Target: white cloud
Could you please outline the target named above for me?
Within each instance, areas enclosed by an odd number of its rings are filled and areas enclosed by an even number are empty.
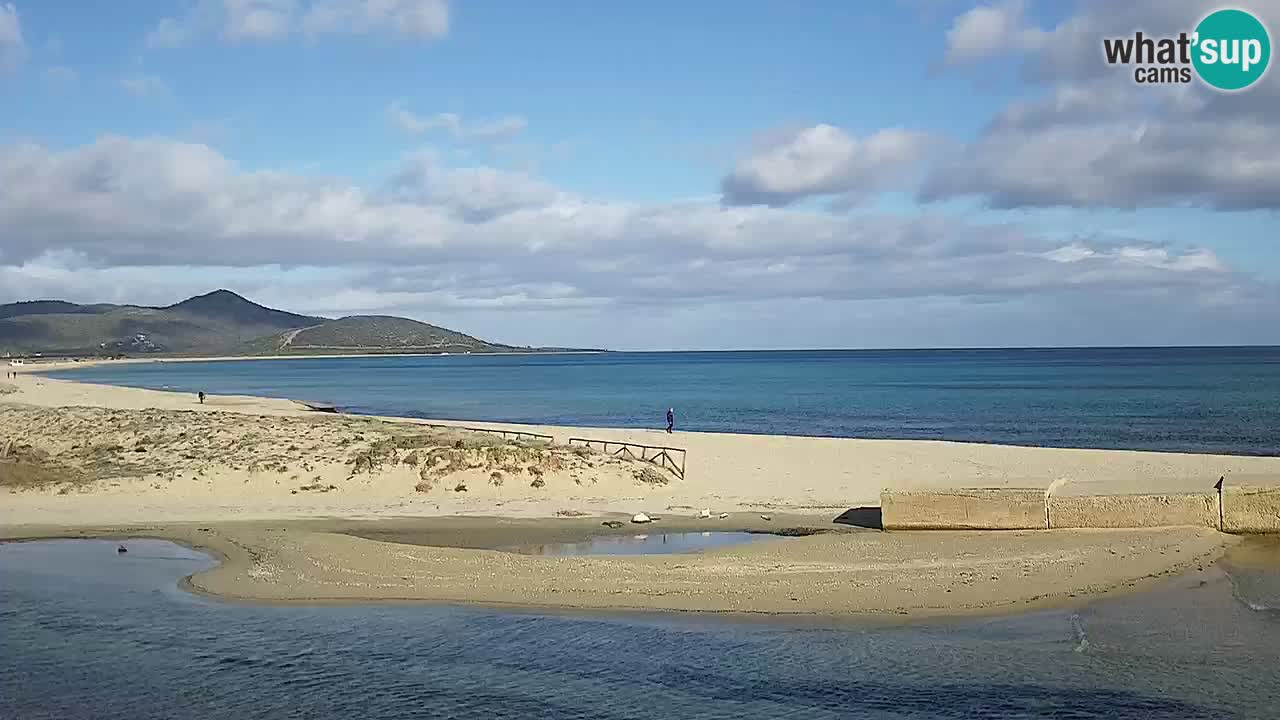
[[[147,33],[144,40],[147,47],[153,49],[168,49],[186,46],[191,41],[195,29],[190,21],[166,17],[158,21],[155,27]]]
[[[230,41],[265,41],[283,37],[288,34],[297,8],[295,0],[225,0],[226,16],[222,34]]]
[[[510,172],[487,167],[465,168],[445,168],[433,153],[419,152],[409,157],[391,180],[389,195],[400,201],[441,208],[469,221],[483,221],[519,210],[546,207],[562,202],[573,203],[571,196],[560,192],[548,184],[524,173]]]
[[[445,132],[454,140],[460,142],[474,141],[485,142],[497,142],[509,140],[519,135],[527,126],[527,120],[523,116],[512,115],[467,124],[461,116],[455,113],[440,113],[429,116],[418,115],[409,110],[400,102],[392,102],[387,109],[387,116],[390,123],[400,131],[412,136],[420,136],[436,130]]]
[[[413,155],[380,192],[340,179],[268,171],[244,171],[208,146],[171,140],[106,137],[91,145],[60,151],[26,143],[0,149],[0,302],[37,297],[160,304],[223,285],[275,306],[318,314],[387,313],[417,317],[506,342],[642,348],[1249,342],[1275,342],[1280,292],[1229,267],[1212,252],[1127,237],[1044,237],[1016,225],[984,224],[945,215],[834,214],[767,207],[724,207],[711,201],[647,204],[598,202],[561,190],[533,176],[491,168],[447,168],[431,155]]]
[[[1243,93],[1225,94],[1209,90],[1200,84],[1155,86],[1135,84],[1130,70],[1107,66],[1101,54],[1102,38],[1132,34],[1137,28],[1157,35],[1189,29],[1216,4],[1203,0],[1145,0],[1133,3],[1084,1],[1078,13],[1047,30],[1025,29],[1020,23],[989,22],[1002,30],[992,36],[1032,32],[1040,40],[1025,44],[1027,77],[1046,85],[1041,95],[1011,103],[969,146],[937,163],[921,187],[921,198],[929,201],[971,195],[999,208],[1050,206],[1121,208],[1199,206],[1225,210],[1280,209],[1280,83],[1265,82]],[[1280,23],[1280,3],[1256,3],[1263,17]],[[972,58],[979,48],[1005,47],[1001,42],[975,42],[963,46]],[[983,36],[975,30],[969,39]]]
[[[947,34],[945,59],[950,64],[974,61],[1001,54],[1038,47],[1044,42],[1043,33],[1028,24],[1025,0],[1003,0],[996,3],[980,5],[957,17]]]
[[[303,31],[314,34],[366,33],[384,31],[395,32],[408,37],[425,38],[441,37],[448,32],[450,15],[448,2],[444,0],[316,0],[307,11],[302,22]]]
[[[14,268],[52,253],[72,254],[91,268],[213,265],[248,268],[304,264],[341,270],[370,268],[357,287],[379,292],[414,292],[452,307],[575,307],[604,304],[651,305],[812,298],[843,300],[933,297],[1011,299],[1086,288],[1093,292],[1145,292],[1174,288],[1187,303],[1202,294],[1250,284],[1205,250],[1184,251],[1140,240],[1078,238],[1075,262],[1063,263],[1062,241],[1040,237],[1016,226],[972,224],[944,216],[837,215],[762,207],[725,207],[703,202],[645,205],[598,202],[567,193],[531,176],[488,168],[445,168],[430,156],[413,156],[384,192],[371,192],[338,178],[314,178],[268,171],[243,172],[208,146],[161,139],[137,140],[109,136],[89,146],[59,152],[31,144],[6,147],[0,157],[0,212],[1,264]]]
[[[159,76],[140,74],[126,75],[119,79],[119,85],[126,92],[137,97],[147,97],[164,94],[169,90],[166,84]]]
[[[145,37],[146,46],[153,49],[184,47],[200,36],[212,34],[229,43],[276,41],[298,33],[314,36],[340,34],[363,34],[388,33],[415,39],[430,39],[446,35],[449,27],[449,0],[198,0],[182,15],[162,18]]]
[[[0,7],[0,74],[12,72],[25,62],[27,55],[27,49],[23,36],[19,17],[16,6],[11,3],[2,3]]]
[[[932,141],[926,134],[896,129],[882,130],[862,139],[854,138],[839,128],[823,124],[792,132],[778,133],[764,141],[736,164],[732,172],[721,181],[724,198],[728,204],[754,204],[785,205],[808,196],[841,195],[854,199],[868,192],[892,188],[917,166]]]

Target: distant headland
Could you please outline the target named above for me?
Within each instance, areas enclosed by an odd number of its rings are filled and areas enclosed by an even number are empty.
[[[164,307],[111,304],[80,304],[59,300],[41,300],[0,305],[0,357],[135,357],[252,356],[373,354],[490,353],[565,351],[575,348],[524,347],[490,342],[450,329],[402,317],[374,315],[333,318],[301,315],[260,305],[228,290],[220,289]]]

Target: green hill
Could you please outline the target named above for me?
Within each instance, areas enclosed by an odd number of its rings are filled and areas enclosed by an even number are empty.
[[[350,316],[281,334],[277,350],[283,352],[313,353],[336,352],[391,352],[414,353],[447,352],[490,352],[517,349],[513,347],[489,343],[453,330],[409,319],[390,316]]]
[[[234,355],[353,353],[490,352],[519,349],[509,346],[490,343],[459,332],[405,318],[386,316],[353,316],[335,320],[292,313],[259,305],[227,290],[219,290],[164,307],[117,305],[82,305],[56,300],[47,300],[0,305],[0,354],[60,356],[141,355]]]

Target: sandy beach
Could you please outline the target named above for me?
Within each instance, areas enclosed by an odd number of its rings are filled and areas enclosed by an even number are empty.
[[[693,554],[633,556],[547,557],[519,552],[530,540],[563,542],[601,536],[598,519],[518,520],[478,517],[443,518],[428,522],[406,519],[151,524],[92,527],[0,527],[0,539],[72,537],[163,538],[201,549],[222,558],[220,565],[185,581],[190,590],[232,600],[301,603],[377,601],[421,601],[540,608],[687,611],[777,616],[914,617],[1016,611],[1081,602],[1101,592],[1142,588],[1150,581],[1186,570],[1203,570],[1238,541],[1207,529],[1082,530],[1078,531],[889,533],[830,529],[820,517],[774,516],[772,526],[751,515],[709,524],[692,519],[668,518],[661,529],[628,527],[611,534],[682,532],[700,529],[817,532],[807,537],[772,537],[730,548]]]
[[[0,390],[0,448],[11,443],[0,469],[0,535],[7,538],[98,535],[166,537],[216,552],[228,560],[219,568],[190,580],[193,589],[229,597],[284,601],[399,599],[509,603],[542,606],[832,614],[960,612],[1064,600],[1209,563],[1234,540],[1206,529],[965,533],[880,533],[833,522],[853,509],[875,507],[882,489],[1076,486],[1120,493],[1204,488],[1223,474],[1238,478],[1280,478],[1280,458],[1014,447],[946,442],[868,440],[527,426],[518,429],[552,435],[553,443],[514,442],[492,434],[425,426],[423,421],[316,413],[293,401],[213,395],[203,404],[185,394],[89,385],[23,371]],[[690,555],[548,558],[494,549],[596,535],[738,530],[800,534]],[[570,436],[674,446],[688,450],[684,479],[653,465],[563,445]],[[642,511],[657,521],[642,528],[625,521]],[[513,428],[487,422],[467,426]]]

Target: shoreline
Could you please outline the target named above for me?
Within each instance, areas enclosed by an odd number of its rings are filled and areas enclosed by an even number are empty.
[[[79,360],[62,359],[34,360],[25,357],[22,365],[9,367],[17,372],[34,373],[55,372],[78,368],[111,365],[160,364],[169,363],[207,363],[264,360],[336,359],[351,358],[484,356],[589,355],[607,354],[619,351],[605,350],[556,350],[538,351],[529,351],[414,353],[325,353],[292,355],[232,356],[210,356],[188,357],[184,356],[105,358],[90,358]]]
[[[1007,448],[1094,453],[1126,453],[1215,458],[1255,458],[1280,460],[1280,456],[1257,453],[1237,453],[1202,451],[1092,447],[1068,445],[1046,445],[1001,443],[978,440],[783,434],[745,431],[699,430],[677,430],[674,435],[666,435],[671,443],[675,437],[704,436],[719,436],[735,438],[790,438],[819,441],[851,441],[861,443],[889,443],[950,444],[983,448]],[[335,406],[338,415],[401,423],[431,424],[499,430],[557,431],[556,437],[585,432],[643,434],[665,434],[661,427],[561,425],[522,421],[445,418],[420,418],[344,411],[341,406]],[[190,394],[180,391],[86,382],[45,374],[109,364],[145,364],[175,362],[230,362],[248,360],[335,359],[347,357],[384,357],[388,355],[337,355],[253,357],[243,356],[188,358],[134,358],[119,360],[106,359],[80,362],[53,362],[57,367],[24,366],[15,368],[18,373],[46,377],[50,380],[92,388],[116,388],[146,393],[161,393],[177,397]],[[292,403],[300,412],[319,413],[307,400],[289,397],[234,395],[208,395],[214,402],[219,398],[258,401],[262,403]],[[602,354],[616,351],[558,351],[542,353],[484,353],[488,355]],[[439,354],[402,354],[401,357],[431,357]],[[1280,483],[1280,461],[1274,474]]]
[[[121,542],[143,538],[169,541],[211,556],[213,566],[180,579],[178,587],[195,595],[233,604],[297,606],[409,604],[478,607],[514,612],[605,616],[672,615],[829,626],[849,622],[891,623],[958,620],[1082,606],[1100,598],[1150,590],[1158,583],[1189,573],[1210,572],[1238,541],[1192,530],[1081,531],[1052,541],[1045,533],[955,533],[901,534],[886,542],[884,533],[839,533],[868,541],[868,550],[914,553],[927,546],[936,565],[922,568],[909,563],[886,570],[882,561],[853,563],[825,570],[825,580],[842,578],[844,587],[826,594],[843,598],[835,603],[804,595],[812,591],[803,585],[789,586],[782,595],[760,585],[771,575],[791,572],[791,566],[776,567],[780,548],[740,546],[702,553],[644,556],[585,556],[557,558],[435,545],[392,545],[392,552],[402,560],[388,565],[386,555],[369,553],[371,546],[388,545],[350,535],[351,524],[314,521],[299,523],[182,524],[169,526],[0,528],[0,542],[102,539]],[[664,576],[691,565],[702,571],[765,559],[771,568],[743,578],[741,588],[702,587],[670,600],[672,588],[688,590]],[[971,573],[956,562],[975,549],[1028,543],[1035,547],[1028,555],[1007,554],[975,565],[984,573],[1022,575],[974,589],[972,581],[949,584],[952,575]],[[364,579],[361,585],[346,584],[344,577],[306,570],[329,558],[323,551],[300,559],[291,543],[317,543],[319,548],[338,551],[353,564],[343,570]],[[498,563],[522,580],[551,586],[552,590],[525,594],[502,582],[485,588],[486,569]],[[1087,565],[1106,565],[1098,555],[1110,556],[1124,546],[1140,549],[1129,571],[1093,567],[1066,581],[1060,576]],[[396,591],[386,586],[423,561],[432,564],[433,586]],[[646,575],[647,591],[618,592],[636,571]],[[497,527],[501,518],[453,518],[476,529]],[[959,548],[949,563],[931,554],[949,544]],[[1172,551],[1185,557],[1174,563],[1151,563],[1154,556]],[[1043,550],[1063,556],[1046,560]],[[785,538],[787,544],[810,538]],[[807,562],[797,565],[810,573]],[[1025,576],[1031,566],[1036,577]]]
[[[881,492],[974,487],[1044,494],[1051,487],[1083,494],[1169,493],[1203,486],[1223,473],[1233,479],[1280,476],[1280,458],[1041,448],[964,443],[693,433],[671,436],[660,430],[591,429],[586,438],[686,447],[686,475],[650,477],[648,463],[577,451],[561,443],[582,428],[538,426],[554,437],[552,444],[524,445],[430,421],[315,413],[292,401],[239,396],[209,396],[203,406],[186,394],[82,383],[24,372],[0,400],[0,435],[38,446],[59,462],[81,462],[84,479],[0,491],[0,536],[153,536],[220,552],[222,563],[190,579],[192,588],[221,597],[273,602],[358,602],[384,600],[585,609],[866,617],[918,617],[1013,611],[1108,593],[1212,561],[1237,539],[1207,528],[872,532],[849,525],[877,527]],[[627,523],[613,534],[781,529],[798,525],[836,532],[757,542],[692,554],[625,557],[533,557],[485,549],[502,533],[531,539],[604,534],[602,518],[626,520],[639,511],[661,520],[641,528]],[[476,422],[467,426],[513,430],[512,424]]]

